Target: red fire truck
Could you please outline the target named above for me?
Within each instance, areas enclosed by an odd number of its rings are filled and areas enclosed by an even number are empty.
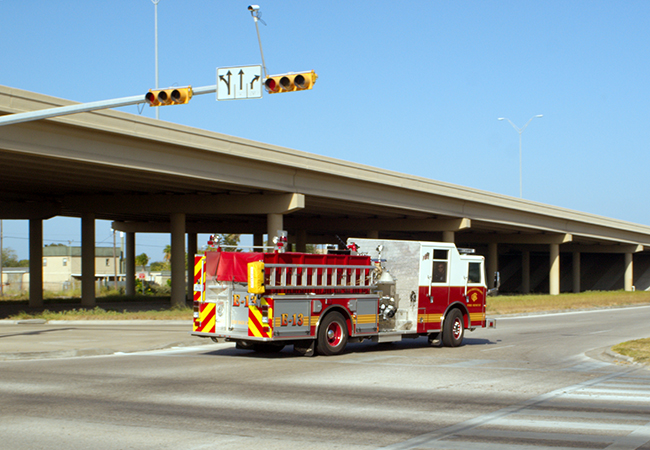
[[[195,256],[194,314],[193,335],[236,342],[237,348],[266,352],[280,351],[285,345],[292,345],[297,353],[309,356],[314,354],[335,355],[343,351],[347,343],[369,340],[382,343],[427,336],[431,345],[442,344],[453,347],[461,345],[466,330],[496,326],[496,320],[486,318],[486,297],[488,293],[483,257],[457,247],[452,243],[404,241],[359,238],[348,240],[348,254],[317,254],[282,252],[229,252],[218,249]]]

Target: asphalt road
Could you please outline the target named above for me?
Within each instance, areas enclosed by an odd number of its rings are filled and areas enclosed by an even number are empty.
[[[499,319],[497,330],[479,330],[466,335],[465,345],[459,348],[430,348],[423,338],[384,346],[368,343],[350,345],[347,353],[334,357],[295,357],[288,349],[278,354],[265,356],[235,349],[231,343],[107,355],[49,359],[0,361],[0,447],[8,449],[246,449],[250,448],[271,449],[444,449],[515,450],[549,448],[650,449],[650,369],[614,360],[603,352],[617,342],[650,336],[650,306],[576,313]],[[104,327],[105,339],[110,339],[111,327]]]

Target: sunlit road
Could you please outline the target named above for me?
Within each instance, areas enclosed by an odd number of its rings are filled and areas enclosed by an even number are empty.
[[[278,449],[385,448],[398,449],[538,449],[543,448],[650,449],[650,370],[639,366],[616,364],[602,354],[605,348],[622,341],[650,336],[650,306],[590,312],[500,319],[496,330],[481,330],[466,334],[465,345],[456,349],[427,347],[425,338],[382,346],[369,343],[350,345],[346,353],[337,357],[295,357],[288,349],[270,357],[237,350],[230,344],[218,344],[197,348],[98,357],[0,362],[0,448],[13,449]]]

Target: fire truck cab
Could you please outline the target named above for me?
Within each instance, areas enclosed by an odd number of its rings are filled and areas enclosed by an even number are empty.
[[[237,342],[238,348],[269,352],[278,351],[291,344],[297,353],[310,356],[314,354],[333,355],[342,353],[347,343],[364,341],[390,342],[427,335],[430,345],[442,344],[452,347],[461,345],[466,330],[496,326],[495,320],[486,318],[486,297],[488,293],[483,257],[458,248],[452,243],[350,238],[345,254],[319,254],[271,252],[237,252],[211,251],[196,256],[194,318],[193,335]]]

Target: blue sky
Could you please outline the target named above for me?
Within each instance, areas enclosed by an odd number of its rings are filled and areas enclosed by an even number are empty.
[[[649,95],[650,2],[644,1],[342,1],[259,0],[264,22],[260,29],[267,69],[271,74],[314,69],[319,76],[313,91],[267,95],[263,99],[217,102],[214,95],[195,96],[188,105],[160,108],[160,119],[515,197],[519,196],[519,135],[507,122],[496,119],[505,116],[521,128],[533,115],[544,114],[523,132],[523,198],[650,226],[644,181],[650,159],[650,127],[646,126]],[[71,1],[0,0],[2,55],[0,84],[82,102],[137,95],[154,87],[154,7],[151,0]],[[261,63],[254,23],[247,9],[250,2],[234,0],[159,0],[159,74],[161,87],[176,85],[206,86],[215,84],[216,68]],[[44,242],[79,242],[79,220],[58,218],[44,224]],[[27,227],[24,221],[4,221],[4,245],[27,257]],[[159,261],[169,236],[138,235],[138,253],[144,252]],[[111,245],[110,223],[98,222],[97,245]],[[133,106],[121,110],[155,118],[154,108]]]

